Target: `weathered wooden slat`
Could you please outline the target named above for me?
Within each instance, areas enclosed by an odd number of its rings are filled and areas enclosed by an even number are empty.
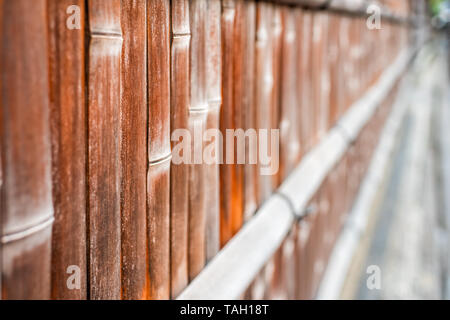
[[[222,98],[221,93],[222,64],[221,59],[221,5],[220,0],[211,0],[207,2],[207,28],[206,37],[207,81],[207,96],[209,108],[207,117],[206,130],[212,129],[217,130],[219,127],[219,118]],[[220,202],[219,187],[220,179],[219,174],[218,153],[220,151],[215,148],[214,140],[205,144],[206,149],[209,145],[213,148],[211,152],[216,160],[205,164],[206,168],[205,178],[208,185],[206,196],[206,230],[205,234],[206,240],[206,260],[209,261],[216,255],[219,250],[220,244]]]
[[[209,183],[205,180],[206,176],[206,167],[203,161],[203,143],[200,139],[205,131],[207,117],[209,109],[207,94],[207,39],[206,35],[207,29],[207,0],[191,0],[189,3],[189,23],[191,36],[190,53],[190,97],[188,125],[191,136],[191,162],[189,166],[189,183],[188,190],[189,194],[188,245],[188,267],[189,279],[192,280],[200,272],[204,265],[206,260],[206,246],[205,242],[206,222],[206,198],[205,194],[209,191],[208,187]]]
[[[53,212],[51,182],[51,151],[49,117],[49,72],[48,59],[47,12],[46,1],[29,1],[23,0],[13,1],[1,0],[0,5],[0,69],[2,74],[0,80],[1,103],[0,108],[0,131],[1,161],[3,176],[2,192],[0,241],[1,247],[1,299],[49,299],[51,295],[51,232],[53,220]]]
[[[358,93],[357,90],[358,86],[357,77],[357,57],[358,51],[357,47],[358,43],[356,27],[357,28],[359,27],[356,18],[352,17],[350,20],[350,24],[348,32],[349,45],[348,50],[348,63],[349,67],[347,76],[348,76],[346,88],[347,90],[347,96],[348,100],[346,103],[347,106],[351,104],[356,101]]]
[[[148,240],[149,260],[149,299],[170,299],[170,179],[170,164],[171,156],[170,133],[170,0],[160,0],[147,2],[148,52],[148,159],[149,163],[147,179]]]
[[[348,95],[348,86],[349,74],[351,67],[349,61],[349,46],[350,48],[349,39],[349,31],[351,18],[347,17],[341,17],[339,28],[339,44],[340,58],[339,62],[338,71],[341,80],[337,84],[339,93],[340,92],[338,104],[338,112],[340,116],[345,112],[349,102]]]
[[[307,224],[306,219],[304,219],[298,223],[296,227],[296,235],[295,250],[296,254],[295,271],[296,275],[295,279],[296,283],[295,299],[304,300],[305,298],[305,290],[306,278],[305,280],[306,272],[306,260],[305,256],[306,246],[306,242],[308,235],[307,233],[309,225]]]
[[[225,55],[230,55],[232,64],[232,78],[228,80],[231,82],[232,101],[230,101],[232,109],[226,112],[230,116],[231,126],[222,128],[222,132],[226,134],[225,129],[240,129],[244,127],[243,118],[244,111],[243,106],[243,89],[244,75],[246,71],[244,46],[246,42],[245,18],[245,5],[243,1],[236,1],[235,4],[234,26],[232,36],[232,50],[224,52]],[[238,155],[245,151],[245,146],[241,145],[235,138],[234,145],[234,159],[231,168],[231,235],[234,235],[241,227],[243,223],[244,187],[244,164],[239,162]],[[225,161],[228,156],[228,150],[225,150]],[[225,147],[227,142],[227,138],[225,138]]]
[[[242,47],[245,64],[245,68],[242,92],[243,130],[256,129],[256,116],[255,112],[256,108],[255,101],[255,50],[256,28],[256,5],[254,1],[245,1],[244,5],[245,17],[244,27],[245,31],[245,41]],[[256,180],[257,168],[256,164],[250,163],[250,157],[257,155],[257,147],[252,147],[249,143],[244,147],[246,148],[245,155],[246,162],[244,166],[244,176],[243,213],[244,221],[248,221],[255,212],[257,208],[256,189]]]
[[[222,106],[220,114],[220,131],[224,134],[223,141],[223,145],[227,146],[226,129],[233,129],[233,70],[234,34],[233,30],[235,21],[235,0],[224,0],[222,4],[221,29],[222,63]],[[227,243],[232,236],[232,224],[234,204],[233,200],[236,196],[233,187],[233,178],[234,164],[227,164],[227,155],[225,151],[223,153],[223,164],[219,166],[220,172],[220,238],[221,246]]]
[[[281,245],[276,251],[267,263],[262,270],[262,278],[264,285],[264,293],[263,300],[270,300],[283,299],[283,289],[282,276],[283,272],[281,262]]]
[[[318,278],[319,265],[320,249],[319,243],[321,235],[320,232],[320,191],[322,186],[321,182],[311,199],[308,203],[308,206],[316,208],[315,212],[312,213],[308,216],[311,228],[308,239],[307,260],[307,287],[306,296],[310,298],[314,297],[317,278]]]
[[[89,41],[87,70],[88,110],[88,163],[89,199],[88,203],[89,213],[88,217],[89,239],[89,282],[91,299],[121,299],[121,253],[120,176],[120,78],[122,38],[120,18],[121,14],[120,10],[121,6],[120,0],[105,1],[97,0],[88,0]]]
[[[293,229],[286,239],[283,245],[281,255],[281,263],[283,272],[282,275],[282,280],[284,295],[285,299],[294,300],[296,299],[295,295],[298,284],[298,275],[296,271],[298,260],[298,252],[296,251],[297,233],[297,225],[294,225]]]
[[[3,198],[2,194],[3,184],[3,176],[2,172],[3,168],[2,163],[2,155],[1,157],[2,151],[2,142],[0,138],[0,225],[3,225]],[[0,300],[2,296],[1,294],[2,290],[2,281],[3,275],[2,271],[3,267],[3,245],[0,240]],[[1,122],[1,116],[2,112],[0,110],[0,124]],[[0,237],[3,232],[1,230]]]
[[[181,155],[174,149],[175,145],[182,142],[176,141],[172,141],[173,158],[171,165],[171,208],[171,296],[176,297],[184,289],[188,282],[188,199],[189,165],[184,163],[178,163],[177,159],[182,159]],[[188,129],[189,97],[190,96],[189,61],[190,30],[189,25],[189,2],[186,0],[176,0],[171,3],[172,42],[171,47],[171,129],[172,133],[177,129]]]
[[[147,254],[147,191],[147,182],[146,178],[147,170],[147,36],[147,17],[146,8],[147,2],[142,0],[125,1],[121,0],[121,21],[123,40],[121,67],[121,97],[120,101],[121,149],[121,247],[122,254],[121,267],[122,299],[146,299],[148,295],[148,280],[147,273],[148,267]]]
[[[279,123],[280,133],[280,174],[281,182],[288,175],[295,166],[300,156],[300,143],[297,126],[300,126],[298,113],[301,111],[298,104],[298,95],[303,91],[297,91],[297,82],[299,69],[297,66],[297,53],[299,41],[298,42],[295,21],[297,13],[289,8],[283,8],[282,15],[283,27],[281,57],[281,77],[280,82],[282,83],[281,90],[280,119]]]
[[[85,80],[85,59],[84,22],[85,12],[84,1],[56,0],[49,0],[48,5],[50,89],[50,119],[52,142],[52,188],[55,217],[52,238],[52,299],[85,299],[87,295],[86,236],[86,131]],[[66,24],[69,17],[66,11],[74,5],[80,8],[79,17],[80,29],[69,29]],[[71,265],[79,269],[81,279],[71,284],[76,287],[68,288],[67,279],[75,269],[70,269]],[[75,11],[68,10],[72,15],[77,14],[75,7]]]
[[[255,56],[256,71],[255,72],[255,99],[256,129],[262,129],[271,130],[273,123],[273,114],[274,110],[272,109],[274,84],[273,71],[273,59],[272,32],[271,32],[273,17],[273,9],[272,4],[261,2],[256,3],[256,33]],[[261,164],[258,160],[257,171],[257,204],[259,206],[269,197],[273,190],[272,177],[267,175],[261,175]]]
[[[328,17],[326,13],[320,12],[313,13],[312,58],[311,62],[313,71],[312,77],[313,85],[313,105],[315,117],[315,140],[316,144],[326,133],[328,128],[328,116],[329,82],[329,78],[326,55],[326,51],[328,24]]]
[[[299,56],[297,65],[300,69],[297,75],[300,79],[297,80],[297,90],[300,94],[299,100],[300,106],[300,118],[298,124],[300,138],[300,142],[302,149],[302,155],[306,154],[313,146],[314,117],[312,99],[312,67],[311,63],[312,33],[312,15],[310,11],[305,11],[297,14],[302,16],[296,19],[297,28],[296,29],[298,36],[301,40],[298,44],[300,47],[298,51]]]
[[[339,111],[338,107],[340,90],[339,92],[340,85],[339,62],[339,55],[340,55],[338,42],[339,40],[339,30],[340,20],[339,16],[335,15],[331,15],[329,16],[327,49],[328,51],[328,60],[330,88],[329,95],[329,108],[328,127],[331,127],[335,124],[339,117]]]
[[[307,80],[305,75],[306,69],[303,65],[304,46],[308,46],[303,41],[304,10],[301,8],[294,8],[293,13],[293,28],[296,42],[295,47],[295,54],[294,58],[295,70],[295,83],[293,87],[296,92],[295,95],[294,107],[296,110],[295,115],[296,115],[294,128],[293,129],[296,136],[296,141],[298,142],[299,148],[295,162],[296,166],[301,159],[302,155],[306,153],[306,145],[304,145],[304,133],[307,129],[302,126],[304,105],[303,101],[304,95],[303,90],[306,90],[302,87]]]
[[[281,57],[282,37],[283,28],[281,11],[281,6],[275,5],[271,7],[272,13],[272,19],[270,27],[270,39],[272,55],[271,56],[272,70],[271,68],[273,82],[272,87],[270,107],[271,109],[271,124],[269,128],[271,130],[280,130],[281,104],[281,93],[282,87],[286,84],[282,83],[281,74],[282,76],[281,69],[284,64],[284,62]],[[272,190],[275,190],[281,182],[280,170],[276,171],[270,176],[272,183]],[[271,145],[270,130],[268,138],[270,148],[275,148]],[[279,158],[272,158],[272,161],[279,161]],[[277,163],[275,167],[279,168],[279,163]]]

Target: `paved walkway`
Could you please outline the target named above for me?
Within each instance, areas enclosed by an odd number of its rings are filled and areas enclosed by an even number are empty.
[[[404,102],[409,106],[405,116],[394,156],[387,185],[379,205],[372,240],[363,265],[359,282],[352,295],[358,299],[450,299],[449,261],[450,237],[450,91],[446,43],[443,37],[437,37],[420,51],[406,78],[407,84],[403,89],[408,93]],[[381,273],[381,288],[369,290],[367,284],[368,275],[365,271],[372,265],[378,266]],[[346,298],[352,298],[347,291]]]

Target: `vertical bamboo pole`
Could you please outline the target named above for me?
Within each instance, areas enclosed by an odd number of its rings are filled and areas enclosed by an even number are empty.
[[[282,36],[283,31],[281,6],[275,4],[271,6],[272,14],[272,20],[270,26],[271,61],[272,65],[271,73],[272,81],[271,104],[271,117],[268,135],[268,142],[270,147],[272,148],[270,137],[270,130],[280,130],[281,106],[281,99],[282,89],[286,84],[282,82],[282,67],[285,65],[281,58],[281,50],[283,41]],[[272,190],[276,190],[281,182],[282,178],[280,174],[280,169],[272,175],[270,177],[272,185],[271,186]],[[272,158],[272,161],[279,161],[279,159]],[[294,145],[295,137],[291,144]],[[280,164],[278,163],[278,169]]]
[[[224,136],[223,141],[224,150],[226,149],[227,142],[226,133],[226,129],[233,129],[233,59],[234,45],[233,32],[235,20],[235,0],[223,0],[222,5],[221,29],[222,39],[222,106],[220,114],[220,130]],[[222,157],[224,162],[220,167],[220,209],[221,207],[220,221],[221,247],[232,237],[232,224],[235,194],[236,190],[233,187],[233,173],[234,165],[227,163],[227,153],[224,151]]]
[[[190,41],[189,12],[189,2],[186,0],[174,0],[171,4],[171,20],[172,32],[171,55],[171,129],[172,133],[177,129],[188,129],[189,100],[190,92],[189,81],[189,51]],[[171,294],[174,298],[184,289],[188,282],[188,229],[189,191],[188,187],[189,179],[189,165],[185,163],[178,164],[172,161],[171,168],[171,286]],[[173,152],[173,157],[178,157],[182,156],[172,148]],[[172,141],[173,146],[178,143],[182,142]]]
[[[281,91],[280,120],[279,124],[280,130],[280,142],[281,156],[280,175],[281,181],[284,180],[294,167],[300,156],[300,142],[298,138],[297,129],[300,109],[298,106],[297,89],[297,79],[299,78],[297,64],[297,38],[295,22],[295,12],[290,8],[285,7],[282,12],[283,26],[281,56]]]
[[[31,1],[22,0],[14,1],[0,0],[0,73],[0,91],[2,95],[0,107],[0,131],[1,161],[3,174],[0,239],[1,249],[1,299],[49,299],[51,295],[51,234],[53,219],[53,212],[51,184],[51,152],[49,120],[49,75],[46,1]]]
[[[244,114],[243,103],[244,86],[245,62],[244,60],[245,54],[244,50],[247,36],[244,28],[246,19],[245,12],[245,5],[243,1],[235,1],[235,8],[234,27],[232,31],[232,51],[223,53],[231,55],[232,69],[232,99],[231,104],[232,108],[231,113],[231,125],[230,129],[240,129],[244,128],[243,118]],[[243,223],[243,210],[244,200],[243,196],[244,188],[244,165],[238,162],[238,153],[245,153],[245,146],[241,145],[235,141],[234,148],[234,162],[231,166],[232,173],[231,180],[232,185],[231,212],[231,234],[234,235],[241,227]]]
[[[192,280],[201,270],[205,264],[206,256],[205,231],[206,233],[206,198],[205,193],[209,191],[209,183],[206,179],[206,167],[203,161],[203,143],[201,140],[205,131],[207,116],[209,109],[207,94],[207,39],[206,35],[207,29],[207,0],[191,0],[189,4],[189,24],[191,33],[190,56],[190,99],[188,125],[191,135],[191,163],[189,166],[189,185],[188,189],[189,193],[188,246],[188,267],[189,279]]]
[[[310,150],[313,144],[314,119],[312,83],[312,66],[311,62],[312,42],[312,14],[308,11],[302,11],[302,19],[297,19],[297,31],[301,40],[299,53],[300,57],[298,64],[302,67],[300,73],[301,79],[298,83],[297,89],[300,94],[300,121],[299,123],[301,139],[302,153],[305,154]]]
[[[208,112],[206,125],[206,129],[219,130],[219,117],[222,100],[221,91],[221,77],[222,73],[221,52],[221,5],[220,0],[211,0],[207,2],[207,16],[206,41],[207,77],[206,75],[207,86]],[[206,260],[209,261],[216,255],[219,250],[220,244],[220,196],[219,192],[220,184],[218,157],[219,150],[214,147],[217,141],[210,141],[205,146],[205,150],[211,142],[212,148],[211,153],[215,156],[215,161],[206,164],[205,178],[208,185],[206,196],[206,250]]]
[[[147,255],[147,212],[146,208],[147,188],[146,174],[147,170],[147,27],[146,0],[138,0],[128,1],[121,0],[121,21],[123,37],[123,46],[121,64],[121,107],[120,111],[121,129],[121,268],[122,299],[146,299],[148,294],[147,272],[148,268]]]
[[[52,141],[52,190],[55,213],[55,220],[52,237],[52,299],[85,299],[87,295],[86,238],[86,120],[85,93],[85,2],[80,0],[76,1],[66,0],[49,0],[47,3],[48,13],[50,89],[50,121]],[[71,29],[67,27],[68,11],[73,14],[78,14],[73,5],[80,7],[79,16],[73,16],[80,19],[80,29]],[[68,277],[79,270],[81,278],[73,283],[73,287],[68,287],[67,283]]]
[[[171,269],[170,260],[170,239],[171,235],[170,212],[170,164],[171,156],[170,133],[171,118],[170,81],[170,0],[147,1],[147,27],[148,43],[147,47],[148,69],[148,161],[147,190],[148,230],[147,234],[149,267],[148,275],[149,279],[149,299],[169,299],[171,295],[170,282]]]
[[[256,12],[256,37],[255,60],[256,68],[255,75],[255,104],[257,109],[255,110],[256,116],[257,129],[262,129],[271,130],[273,123],[273,111],[272,107],[273,99],[274,82],[273,73],[273,57],[272,36],[271,31],[273,15],[272,5],[264,2],[258,2]],[[259,206],[269,197],[272,192],[272,176],[264,176],[260,174],[261,163],[258,160],[257,173],[257,202]]]
[[[338,111],[339,95],[340,94],[339,87],[340,76],[339,73],[339,48],[338,44],[339,38],[339,28],[340,16],[333,14],[329,16],[328,33],[328,40],[327,47],[328,55],[329,77],[330,88],[329,95],[329,110],[328,127],[331,128],[337,121],[339,117]]]
[[[88,225],[89,231],[89,271],[90,299],[119,299],[121,295],[121,257],[120,174],[120,78],[122,38],[120,18],[121,0],[102,1],[98,0],[88,0],[89,39],[87,68],[88,72],[87,84],[88,96],[88,168],[89,198],[88,202],[89,212]]]
[[[245,41],[243,45],[243,55],[245,71],[244,72],[242,95],[243,126],[246,131],[257,128],[256,121],[255,106],[255,49],[256,27],[256,5],[254,1],[244,1],[245,20],[244,24],[245,34]],[[256,181],[257,168],[256,164],[251,164],[249,160],[251,156],[257,155],[257,147],[252,147],[248,142],[245,147],[246,148],[245,155],[246,162],[244,166],[244,180],[243,211],[244,221],[248,220],[255,212],[257,208],[256,189]]]

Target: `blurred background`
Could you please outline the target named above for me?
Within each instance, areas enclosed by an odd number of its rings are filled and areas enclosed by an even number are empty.
[[[395,145],[387,166],[379,172],[383,174],[382,182],[376,195],[370,203],[370,211],[364,219],[364,234],[355,235],[362,230],[350,226],[363,214],[358,211],[367,210],[355,207],[340,239],[342,247],[336,248],[319,292],[319,298],[366,299],[450,299],[450,106],[450,82],[449,78],[450,62],[450,1],[440,0],[430,0],[428,4],[429,14],[427,21],[430,27],[429,41],[419,50],[410,68],[402,81],[395,104],[404,106],[406,110],[402,117],[398,134],[390,137]],[[346,255],[348,247],[354,248],[354,254],[345,269],[347,273],[343,282],[338,284],[334,277],[345,274],[340,268],[339,258]],[[346,246],[350,242],[344,238],[351,234],[360,240],[358,244]],[[379,276],[379,279],[374,288],[373,276]]]

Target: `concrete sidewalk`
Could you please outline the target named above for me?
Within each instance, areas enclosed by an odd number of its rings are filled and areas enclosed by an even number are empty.
[[[449,299],[448,291],[449,205],[449,162],[450,136],[449,83],[446,51],[442,37],[437,37],[420,51],[407,78],[407,83],[403,89],[409,91],[409,97],[401,102],[408,104],[397,146],[394,156],[387,185],[377,209],[372,240],[362,266],[357,286],[347,285],[344,289],[342,298],[373,299]],[[367,283],[369,266],[379,266],[381,281],[380,289],[369,289]]]
[[[447,54],[448,48],[445,37],[437,35],[420,50],[407,73],[401,82],[394,106],[356,200],[334,249],[317,295],[318,299],[449,299],[450,197],[450,95]]]

